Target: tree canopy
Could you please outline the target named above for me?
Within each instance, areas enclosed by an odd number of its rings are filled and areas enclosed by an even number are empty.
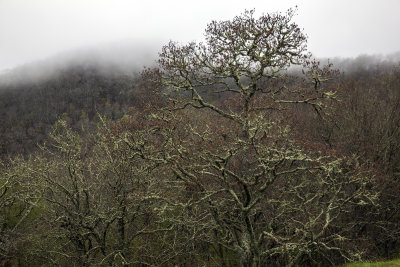
[[[307,37],[293,20],[296,10],[292,8],[285,13],[263,14],[257,18],[253,9],[226,21],[213,21],[206,28],[204,42],[183,44],[171,41],[162,48],[157,66],[143,70],[141,80],[128,78],[89,78],[90,84],[79,85],[84,78],[77,76],[65,95],[78,98],[70,118],[67,113],[55,121],[55,114],[48,118],[51,130],[38,151],[2,161],[0,167],[0,265],[27,265],[90,266],[94,265],[129,266],[335,266],[346,262],[363,259],[370,255],[382,257],[395,254],[399,238],[398,181],[400,136],[399,87],[400,73],[397,69],[378,78],[368,74],[348,78],[332,69],[330,64],[322,66],[307,52]],[[294,73],[292,66],[296,66],[302,70]],[[88,110],[79,109],[79,105],[88,106]],[[53,102],[54,107],[65,107]],[[133,82],[134,90],[127,84]]]

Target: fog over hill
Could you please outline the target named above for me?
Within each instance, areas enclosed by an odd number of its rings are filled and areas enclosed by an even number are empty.
[[[11,69],[6,70],[0,73],[0,85],[37,83],[46,80],[55,78],[63,71],[78,67],[83,69],[90,68],[94,68],[102,74],[106,76],[116,74],[136,75],[146,66],[150,66],[156,63],[158,53],[161,49],[162,45],[155,41],[149,42],[139,42],[129,41],[127,42],[112,43],[89,47],[67,51],[39,61],[33,62]],[[365,54],[354,57],[344,58],[346,57],[322,58],[317,59],[324,65],[329,62],[333,64],[333,68],[338,69],[342,72],[350,74],[357,71],[368,70],[388,69],[400,64],[400,51],[395,53],[384,55],[369,55]]]
[[[86,68],[95,68],[104,75],[121,74],[129,74],[127,75],[137,74],[145,66],[150,66],[154,64],[161,46],[155,44],[155,42],[138,42],[131,41],[123,43],[112,43],[100,45],[93,47],[87,47],[75,50],[67,51],[42,60],[25,64],[12,69],[5,70],[0,75],[0,85],[15,84],[23,84],[40,82],[44,80],[56,78],[57,75],[64,70],[70,69],[75,67]]]
[[[326,64],[328,61],[333,64],[333,67],[345,73],[352,73],[357,71],[366,70],[372,70],[385,69],[390,68],[394,66],[399,66],[400,62],[400,51],[385,55],[373,55],[363,54],[353,58],[349,58],[337,57],[329,59],[325,58],[320,59],[322,64]]]

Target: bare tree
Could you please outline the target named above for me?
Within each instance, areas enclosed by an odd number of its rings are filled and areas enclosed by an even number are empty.
[[[23,158],[17,157],[4,164],[0,161],[0,220],[1,224],[0,229],[0,265],[17,264],[16,259],[26,252],[29,246],[29,239],[25,233],[32,230],[31,222],[36,215],[40,200],[41,195],[41,191],[34,187],[32,182],[23,175],[26,169]]]
[[[202,229],[203,234],[195,236],[198,241],[211,244],[222,258],[223,265],[237,259],[241,266],[258,266],[275,263],[291,266],[319,262],[334,265],[336,261],[357,259],[362,255],[357,247],[347,245],[354,237],[349,232],[357,223],[348,217],[354,209],[375,204],[376,195],[371,189],[372,185],[371,174],[360,165],[356,158],[339,157],[335,151],[324,151],[315,148],[311,139],[308,144],[296,141],[287,119],[294,105],[310,106],[319,116],[331,99],[335,97],[335,92],[324,89],[322,85],[330,76],[330,68],[322,68],[306,54],[306,37],[292,20],[295,10],[289,10],[286,14],[276,13],[254,17],[254,11],[247,11],[230,21],[212,22],[206,27],[206,43],[182,45],[172,42],[165,46],[160,54],[159,68],[145,70],[144,75],[170,100],[170,104],[160,112],[153,114],[154,118],[174,124],[174,130],[164,134],[169,141],[159,160],[165,162],[174,173],[181,203],[190,211],[182,215],[180,223],[191,229]],[[288,76],[285,70],[292,65],[303,65],[305,77],[301,80]]]
[[[42,154],[21,162],[17,166],[21,171],[18,176],[30,180],[32,185],[41,192],[41,219],[37,226],[40,230],[36,235],[36,246],[29,252],[36,258],[55,264],[85,266],[97,265],[124,266],[135,265],[158,266],[178,256],[186,244],[174,242],[174,234],[170,234],[175,226],[169,219],[168,212],[164,208],[169,195],[165,189],[164,180],[159,178],[161,170],[157,161],[149,160],[156,151],[154,145],[144,136],[151,135],[152,129],[133,128],[123,129],[129,124],[129,119],[125,119],[113,126],[100,128],[98,132],[82,137],[68,127],[65,121],[57,121],[51,134],[53,144],[43,149]]]

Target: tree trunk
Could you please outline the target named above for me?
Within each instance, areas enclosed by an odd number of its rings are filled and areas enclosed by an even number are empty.
[[[247,267],[257,267],[261,266],[260,263],[260,259],[259,255],[255,255],[255,253],[250,251],[247,252],[243,253],[242,253],[240,261],[240,266]]]
[[[254,240],[251,240],[251,235],[248,233],[243,233],[242,238],[242,252],[240,256],[240,266],[247,267],[256,267],[260,266],[260,254],[259,254],[257,249],[254,245]]]

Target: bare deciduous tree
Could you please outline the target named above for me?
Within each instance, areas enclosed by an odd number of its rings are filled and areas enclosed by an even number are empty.
[[[42,219],[38,227],[43,231],[35,235],[40,239],[31,253],[45,261],[63,265],[74,264],[81,266],[101,265],[120,266],[139,265],[160,265],[178,256],[186,244],[174,242],[174,234],[170,234],[175,226],[169,220],[168,212],[164,208],[169,194],[165,188],[165,180],[159,178],[161,168],[157,168],[159,163],[151,159],[156,150],[147,135],[151,136],[150,130],[134,128],[129,131],[118,126],[101,128],[97,133],[83,138],[69,128],[64,120],[56,122],[52,134],[53,146],[45,147],[42,154],[16,166],[24,169],[20,176],[30,180],[40,192]],[[129,123],[122,121],[120,125],[129,125]]]
[[[181,185],[182,205],[191,209],[181,220],[189,228],[201,228],[204,233],[196,238],[218,248],[220,255],[237,255],[224,257],[226,261],[238,259],[242,266],[256,266],[276,262],[290,266],[322,261],[333,265],[332,259],[352,260],[360,256],[360,251],[347,245],[353,237],[348,232],[357,223],[346,216],[356,208],[375,204],[376,195],[371,189],[372,183],[371,174],[360,166],[356,158],[338,157],[334,151],[322,151],[308,148],[293,137],[290,126],[285,120],[293,104],[311,106],[319,114],[335,95],[333,91],[325,90],[322,85],[329,78],[330,68],[322,68],[306,54],[306,37],[292,19],[295,11],[290,10],[285,14],[267,14],[255,19],[253,11],[248,11],[230,21],[212,22],[207,26],[205,43],[182,45],[172,42],[165,46],[160,54],[159,68],[144,71],[144,75],[170,99],[170,105],[155,117],[177,122],[176,130],[169,136],[168,152],[162,158],[174,173]],[[294,79],[284,72],[290,65],[302,65],[305,70],[302,84]],[[214,103],[207,93],[216,94],[223,104]]]

